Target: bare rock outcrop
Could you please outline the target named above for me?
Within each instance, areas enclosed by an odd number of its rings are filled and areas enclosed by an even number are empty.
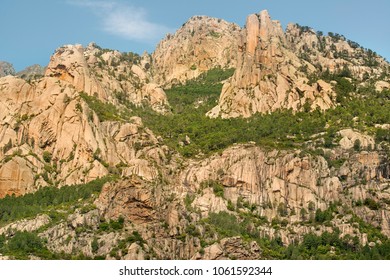
[[[319,108],[325,110],[333,106],[333,100],[334,92],[329,84],[321,80],[309,85],[306,75],[299,70],[303,67],[308,67],[307,63],[301,60],[292,50],[280,23],[271,19],[267,11],[263,11],[259,14],[252,14],[247,19],[246,28],[241,33],[238,46],[239,50],[237,69],[231,80],[224,85],[218,105],[207,114],[211,117],[219,117],[225,118],[238,117],[249,117],[256,113],[265,113],[274,111],[278,109],[291,109],[295,111],[302,110],[306,102],[311,109]]]
[[[140,181],[131,181],[127,181],[119,183],[107,184],[104,187],[99,197],[95,202],[96,205],[106,220],[117,219],[121,216],[136,224],[150,222],[156,218],[155,213],[156,209],[154,209],[156,205],[151,190]]]
[[[98,99],[107,100],[108,94],[96,78],[92,76],[86,60],[84,56],[84,48],[80,45],[66,45],[56,50],[56,51],[52,57],[45,73],[45,76],[50,77],[54,77],[62,81],[67,82],[75,87],[76,91],[81,92],[85,92],[89,95],[97,95]]]
[[[192,259],[213,260],[228,260],[232,259],[247,260],[261,259],[261,250],[256,242],[252,242],[249,244],[242,240],[242,238],[238,236],[239,237],[225,238],[220,241],[220,242],[212,244],[204,249],[204,254],[197,253]]]
[[[385,81],[379,81],[375,83],[375,89],[380,92],[384,90],[390,90],[390,83]]]
[[[364,80],[371,77],[377,79],[385,72],[388,66],[388,62],[371,50],[363,48],[357,43],[347,39],[342,35],[336,33],[330,32],[325,36],[321,31],[315,32],[312,28],[305,26],[301,26],[297,24],[288,24],[286,31],[286,37],[292,49],[300,58],[309,63],[307,70],[314,69],[317,71],[328,71],[331,73],[342,73],[346,76],[354,77],[359,80]]]
[[[275,151],[267,153],[256,147],[238,145],[228,149],[220,156],[216,156],[199,163],[190,164],[188,168],[183,171],[181,179],[188,187],[196,188],[200,182],[211,180],[220,182],[224,187],[224,197],[234,203],[243,198],[253,205],[262,205],[261,214],[271,219],[277,215],[278,204],[288,204],[288,209],[294,209],[298,214],[302,207],[307,208],[310,202],[314,203],[319,208],[325,209],[327,205],[324,201],[332,201],[338,197],[338,193],[341,189],[341,184],[338,178],[331,176],[327,163],[324,158],[313,158],[307,157],[301,158],[296,154],[282,153]]]
[[[191,205],[203,215],[208,215],[208,212],[226,211],[227,201],[238,205],[244,201],[258,209],[258,214],[271,220],[282,215],[289,216],[292,222],[303,219],[297,214],[290,214],[304,212],[315,209],[327,210],[330,202],[343,201],[349,205],[356,201],[362,201],[372,196],[370,189],[380,189],[381,184],[387,184],[387,173],[382,173],[382,158],[375,152],[362,152],[348,158],[340,169],[334,169],[324,157],[318,156],[301,156],[300,152],[272,151],[266,152],[257,147],[249,145],[236,145],[226,150],[220,155],[216,155],[205,160],[191,162],[185,170],[181,173],[180,182],[189,190],[196,193],[201,191],[203,195],[196,198]],[[225,200],[221,201],[219,197],[209,195],[213,190],[204,189],[204,182],[217,182],[223,186],[223,195]],[[373,218],[379,220],[385,234],[390,234],[386,231],[388,220],[385,216],[373,212],[371,218],[367,215],[363,218],[371,223]],[[388,199],[390,193],[383,191],[374,195],[384,200]],[[344,195],[347,188],[349,196]],[[205,207],[204,201],[209,201]],[[343,154],[343,148],[339,154]]]
[[[339,73],[362,80],[372,77],[379,78],[386,70],[388,63],[382,58],[370,50],[365,50],[355,43],[338,34],[329,33],[329,37],[308,27],[303,27],[296,24],[289,24],[285,32],[279,22],[271,19],[267,11],[262,11],[261,13],[250,15],[247,19],[246,28],[242,30],[238,42],[238,54],[236,71],[232,78],[224,84],[218,105],[209,112],[208,116],[213,117],[231,118],[238,117],[249,117],[257,113],[267,113],[282,109],[290,109],[294,111],[311,110],[319,109],[326,110],[336,105],[336,94],[331,84],[322,80],[316,76],[320,73]],[[387,88],[387,82],[381,82],[376,84],[378,91]]]
[[[363,134],[360,133],[351,129],[344,129],[339,132],[339,133],[342,138],[339,143],[342,148],[347,150],[348,149],[354,148],[355,145],[357,149],[363,148],[366,149],[370,147],[370,149],[374,148],[375,146],[375,140],[371,137],[367,135]]]
[[[142,120],[136,117],[131,118],[127,124],[117,121],[102,121],[80,94],[80,92],[91,96],[103,104],[108,103],[119,107],[131,103],[137,106],[148,106],[162,113],[167,112],[168,106],[165,92],[150,80],[151,76],[147,69],[148,55],[141,58],[133,54],[123,54],[113,51],[104,51],[92,44],[85,48],[79,45],[59,48],[53,56],[44,77],[36,80],[28,81],[14,76],[0,77],[0,197],[11,194],[21,195],[32,192],[40,187],[55,183],[59,185],[69,185],[87,182],[114,172],[128,176],[136,173],[148,180],[155,180],[157,173],[150,163],[156,160],[164,159],[164,151],[160,149],[161,145],[151,131],[143,127]],[[109,70],[112,75],[105,75]],[[125,74],[131,78],[123,78]]]
[[[0,114],[0,153],[3,157],[0,167],[0,196],[13,193],[20,195],[34,191],[40,187],[55,182],[61,185],[69,185],[87,182],[106,175],[114,170],[126,176],[135,174],[150,180],[156,179],[156,172],[147,159],[151,158],[154,162],[155,155],[150,154],[150,146],[154,147],[160,161],[164,158],[164,151],[156,138],[150,130],[144,128],[141,120],[135,117],[125,124],[118,122],[100,122],[97,116],[80,97],[65,84],[56,82],[55,78],[46,78],[32,87],[19,79],[12,77],[11,84],[18,85],[13,91],[14,95],[3,103],[4,109]],[[140,156],[144,160],[137,160]],[[120,170],[115,166],[121,166]]]
[[[83,92],[91,96],[94,96],[105,102],[110,102],[116,105],[127,101],[137,106],[148,105],[153,109],[162,113],[166,113],[169,105],[164,91],[153,82],[149,72],[150,64],[148,63],[141,64],[141,58],[135,54],[123,54],[117,51],[103,50],[91,42],[86,49],[79,45],[67,45],[58,49],[52,57],[45,74],[48,77],[54,77],[60,80],[65,81],[72,85],[77,92]],[[147,60],[147,55],[143,58]]]
[[[40,228],[47,225],[51,222],[51,220],[49,216],[45,214],[41,215],[39,215],[33,219],[24,219],[7,225],[2,227],[0,227],[0,235],[4,234],[5,235],[12,235],[17,231],[24,231],[31,232],[35,231]]]
[[[237,40],[240,29],[238,25],[219,19],[202,16],[194,16],[187,22],[173,35],[168,35],[164,40],[160,42],[152,56],[154,77],[157,83],[166,87],[184,83],[188,80],[195,78],[201,74],[213,68],[232,68],[236,67],[237,57]]]
[[[34,171],[31,164],[26,159],[16,156],[9,161],[3,164],[0,168],[0,197],[13,194],[20,195],[31,192],[35,190],[34,183]]]

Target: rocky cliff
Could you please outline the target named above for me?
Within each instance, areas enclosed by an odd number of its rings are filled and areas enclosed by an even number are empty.
[[[59,48],[52,57],[46,71],[45,76],[50,77],[54,77],[72,84],[78,92],[84,92],[101,100],[111,102],[118,105],[115,94],[119,95],[122,94],[124,99],[135,105],[141,105],[144,103],[161,112],[166,112],[168,107],[167,99],[163,90],[154,84],[149,73],[150,63],[150,57],[146,54],[142,57],[134,53],[123,54],[117,51],[103,50],[92,43],[85,49],[80,45],[74,46],[70,45]]]
[[[357,78],[369,77],[373,75],[379,77],[382,73],[387,71],[388,63],[372,52],[367,52],[354,42],[347,42],[344,37],[331,33],[331,36],[325,36],[321,33],[317,33],[310,28],[292,24],[290,24],[284,32],[279,22],[271,19],[267,11],[263,11],[258,14],[252,14],[247,18],[246,27],[239,36],[238,47],[237,69],[231,80],[224,85],[218,105],[207,114],[211,117],[221,117],[225,118],[238,117],[249,117],[257,113],[267,113],[282,109],[303,110],[305,106],[312,110],[317,109],[326,110],[336,105],[335,94],[332,85],[320,79],[318,73],[325,71],[332,73],[344,71]]]
[[[390,141],[389,64],[380,57],[337,34],[326,36],[307,27],[290,24],[286,31],[264,11],[248,17],[245,28],[210,17],[193,17],[173,35],[169,35],[158,46],[152,55],[120,52],[101,48],[92,43],[88,46],[66,45],[56,50],[43,76],[15,77],[0,77],[0,251],[2,258],[57,259],[315,259],[388,258],[390,231]],[[30,238],[36,246],[25,252],[15,251],[18,241]],[[236,68],[232,77],[226,80],[226,73],[228,68]]]
[[[73,255],[77,252],[89,258],[126,259],[248,259],[270,258],[269,251],[259,243],[260,238],[278,239],[285,246],[302,242],[310,232],[319,235],[335,233],[347,240],[354,240],[363,246],[378,246],[383,240],[379,235],[390,236],[389,209],[385,201],[390,199],[387,185],[389,181],[388,165],[383,169],[381,156],[376,152],[351,153],[340,168],[335,168],[322,156],[303,155],[300,150],[295,152],[279,150],[265,151],[251,144],[233,146],[222,153],[203,160],[190,160],[180,169],[173,161],[159,171],[165,177],[163,181],[158,176],[149,180],[133,175],[115,182],[105,184],[99,196],[88,201],[83,201],[59,223],[54,222],[47,216],[38,216],[32,220],[24,220],[8,225],[0,230],[8,235],[22,229],[33,232],[42,227],[39,236],[48,240],[48,248],[57,254]],[[341,144],[334,150],[335,156],[346,157],[346,151]],[[372,225],[376,228],[381,228],[381,233],[372,234],[367,232],[367,226],[362,227],[358,225]],[[370,205],[365,201],[379,201],[377,206]],[[330,247],[324,250],[332,255]],[[174,174],[166,172],[172,167]]]
[[[152,56],[154,76],[158,84],[165,86],[184,83],[188,80],[192,79],[209,70],[217,67],[224,68],[235,68],[237,61],[237,41],[238,35],[241,29],[238,25],[219,19],[202,16],[194,16],[187,22],[173,35],[168,34],[166,38],[158,44]]]
[[[0,196],[13,193],[19,195],[36,190],[40,187],[52,184],[71,184],[89,181],[108,174],[108,169],[120,165],[127,167],[125,173],[130,174],[142,165],[149,166],[145,159],[137,161],[136,153],[141,151],[143,143],[158,143],[152,132],[143,128],[142,122],[138,117],[130,118],[128,123],[120,122],[120,116],[110,116],[112,121],[102,122],[85,100],[93,101],[101,106],[105,104],[146,106],[163,113],[168,109],[168,103],[164,91],[148,79],[147,70],[142,68],[141,57],[137,62],[125,60],[121,61],[123,54],[112,51],[102,51],[92,44],[84,50],[81,46],[66,46],[57,50],[50,62],[43,78],[29,82],[12,76],[0,78],[0,94],[1,98],[0,129],[1,133],[0,142],[2,162],[0,169]],[[133,147],[138,140],[138,151]]]

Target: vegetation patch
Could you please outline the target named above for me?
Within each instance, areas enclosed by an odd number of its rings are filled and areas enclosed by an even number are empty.
[[[73,205],[77,202],[88,199],[94,194],[99,194],[104,184],[115,179],[115,177],[107,177],[98,179],[85,184],[66,186],[61,188],[51,187],[46,187],[38,190],[37,192],[18,197],[12,196],[7,196],[0,200],[0,223],[3,224],[22,219],[34,217],[38,214],[43,213],[63,204]]]

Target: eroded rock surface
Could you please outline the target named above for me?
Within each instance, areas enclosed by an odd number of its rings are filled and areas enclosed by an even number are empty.
[[[237,61],[237,39],[241,28],[237,25],[223,20],[204,16],[194,16],[187,22],[173,35],[169,35],[162,41],[158,45],[153,55],[153,68],[154,76],[158,84],[169,87],[175,84],[181,84],[189,80],[197,77],[202,73],[214,68],[235,68]]]

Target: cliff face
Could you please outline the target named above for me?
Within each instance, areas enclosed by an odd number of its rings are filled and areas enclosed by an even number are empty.
[[[150,57],[146,54],[142,57],[132,53],[124,54],[117,51],[103,50],[92,43],[85,49],[79,45],[74,46],[70,45],[59,48],[52,57],[45,74],[46,77],[54,77],[60,80],[65,81],[74,86],[76,91],[80,92],[84,92],[101,100],[110,102],[116,105],[119,104],[115,94],[122,94],[125,100],[135,105],[139,106],[144,103],[151,106],[155,110],[162,113],[166,113],[169,106],[166,97],[165,92],[154,83],[149,72],[150,64]]]
[[[247,19],[246,28],[241,31],[238,43],[238,57],[237,69],[231,80],[224,85],[218,105],[207,114],[211,117],[231,118],[236,117],[249,117],[256,113],[267,113],[282,109],[291,109],[295,111],[302,111],[305,105],[312,110],[316,109],[325,110],[335,106],[335,93],[331,85],[318,78],[313,80],[316,73],[327,70],[331,73],[339,72],[346,69],[355,77],[361,78],[365,75],[381,75],[388,64],[381,58],[366,52],[353,42],[347,42],[341,35],[324,36],[307,27],[290,24],[285,33],[279,22],[271,19],[267,11],[263,11],[259,14],[250,15]]]
[[[201,74],[213,68],[235,68],[237,61],[237,40],[240,29],[238,25],[219,19],[202,16],[194,16],[187,22],[173,35],[169,35],[162,41],[158,45],[152,56],[154,77],[158,84],[168,87],[176,84],[180,84],[184,83],[188,80],[195,78]]]
[[[304,209],[308,211],[310,203],[316,209],[326,210],[331,202],[339,201],[343,204],[352,206],[354,201],[364,200],[371,197],[370,189],[381,189],[384,183],[388,181],[388,173],[381,167],[383,161],[377,152],[363,152],[350,155],[340,168],[331,167],[326,159],[321,156],[302,155],[300,150],[293,153],[285,151],[275,151],[266,152],[254,146],[249,145],[245,146],[238,145],[224,151],[222,155],[209,158],[203,161],[190,163],[181,176],[181,181],[190,191],[198,192],[202,182],[212,181],[220,183],[224,188],[224,195],[225,203],[217,204],[217,197],[207,202],[207,195],[197,198],[193,203],[194,208],[200,209],[202,215],[208,216],[209,212],[227,211],[227,200],[235,204],[242,199],[250,204],[259,207],[259,214],[270,220],[280,216],[281,205],[286,208],[286,214],[290,222],[302,220],[299,214]],[[389,235],[388,218],[390,213],[386,211],[381,213],[368,211],[363,219],[381,226],[384,234]],[[341,147],[333,150],[333,157],[344,157],[347,150]],[[389,194],[386,189],[376,194],[380,197],[388,199]],[[360,184],[362,179],[367,184]]]
[[[376,152],[362,152],[349,154],[341,168],[332,167],[323,156],[302,155],[300,151],[295,152],[279,150],[265,151],[251,144],[233,146],[220,154],[201,160],[189,160],[180,169],[175,159],[156,171],[165,176],[163,181],[157,177],[148,181],[136,176],[105,184],[101,193],[94,201],[94,208],[84,204],[81,209],[77,209],[62,222],[50,226],[39,235],[47,240],[51,251],[61,253],[81,252],[90,257],[103,256],[107,259],[252,259],[267,258],[266,254],[256,241],[246,236],[246,240],[238,234],[231,236],[230,230],[244,223],[246,234],[279,240],[285,245],[301,242],[307,233],[323,234],[338,231],[341,237],[356,240],[363,246],[377,244],[375,237],[367,235],[364,229],[357,226],[357,218],[380,229],[383,235],[389,236],[389,209],[381,203],[381,210],[371,208],[366,205],[356,205],[356,201],[388,201],[390,194],[386,185],[389,181],[389,166],[384,168],[381,156]],[[38,216],[34,220],[15,223],[9,226],[15,231],[23,227],[32,232],[39,226],[50,224],[50,218]],[[113,231],[102,228],[103,221],[119,221],[120,217],[124,217],[124,227]],[[318,213],[326,213],[330,206],[336,209],[325,222],[315,223]],[[237,217],[237,224],[221,224],[213,221],[214,217]],[[332,151],[335,157],[346,157],[347,150],[340,145]],[[96,239],[100,245],[94,249],[91,244]],[[221,235],[219,228],[226,230],[228,234]],[[131,241],[135,231],[138,242]],[[5,227],[2,232],[11,232]],[[363,135],[354,134],[357,138]]]
[[[390,211],[389,116],[387,112],[368,111],[361,113],[358,109],[371,99],[380,100],[369,105],[388,109],[389,65],[383,59],[336,34],[325,36],[309,28],[291,24],[286,31],[264,11],[249,16],[244,30],[226,21],[205,17],[193,17],[174,34],[170,35],[160,43],[152,55],[140,55],[103,49],[92,43],[85,48],[79,45],[67,45],[56,50],[42,77],[21,78],[10,76],[0,78],[0,198],[11,195],[21,196],[49,186],[61,187],[86,183],[105,177],[113,179],[87,197],[82,196],[70,205],[68,201],[50,206],[42,213],[17,219],[6,210],[1,213],[0,237],[10,241],[18,232],[26,231],[43,240],[49,251],[59,258],[68,258],[77,255],[87,258],[123,259],[271,259],[280,257],[293,258],[286,250],[288,245],[297,246],[311,238],[334,239],[319,247],[323,258],[346,257],[333,247],[340,244],[352,252],[366,252],[389,241],[390,233]],[[257,113],[270,113],[286,109],[293,111],[288,117],[297,116],[295,129],[280,129],[276,138],[267,138],[267,130],[278,129],[271,125],[255,127],[264,133],[255,135],[252,143],[235,136],[234,141],[221,131],[238,120],[217,120],[206,118],[203,112],[214,118],[250,117]],[[193,94],[191,86],[178,88],[169,96],[176,109],[171,111],[167,96],[162,88],[184,83],[214,68],[236,68],[234,75],[224,83],[217,107],[209,111],[216,103],[207,93],[193,99],[185,95]],[[321,74],[338,74],[345,70],[343,78],[358,89],[364,88],[358,104],[346,113],[341,109],[333,115],[324,115],[320,112],[339,105],[336,96],[337,81],[322,81]],[[184,152],[205,130],[200,123],[192,123],[192,119],[207,122],[206,128],[220,132],[213,141],[204,141],[191,150],[192,159]],[[165,121],[173,124],[171,132],[159,135],[150,129],[151,120],[157,121],[154,130]],[[321,126],[312,136],[301,123]],[[195,79],[190,82],[195,87],[208,90],[208,84]],[[187,124],[170,122],[173,114],[188,114],[191,118],[172,118]],[[352,91],[344,105],[360,97]],[[318,118],[319,122],[309,122],[300,118]],[[277,255],[270,252],[279,245]],[[177,102],[179,93],[186,98]],[[259,141],[258,135],[270,141]],[[209,147],[208,153],[198,148]],[[294,113],[305,110],[307,115]]]
[[[122,123],[118,121],[101,122],[96,114],[80,96],[71,84],[52,77],[48,77],[29,85],[23,80],[12,77],[0,79],[1,95],[6,101],[2,103],[1,118],[1,148],[2,164],[0,170],[1,178],[0,189],[1,196],[14,193],[20,195],[54,183],[62,185],[86,182],[108,174],[108,168],[121,164],[130,169],[133,165],[148,167],[146,160],[138,162],[136,152],[141,153],[143,142],[158,144],[157,140],[151,131],[143,128],[142,121],[136,117],[132,118],[129,123]],[[135,149],[135,142],[141,148]],[[135,170],[144,169],[140,167]]]
[[[79,94],[86,94],[101,104],[111,104],[119,106],[123,101],[137,106],[146,105],[164,114],[169,106],[164,91],[150,81],[146,69],[142,68],[141,58],[139,64],[126,60],[120,61],[123,55],[118,52],[103,52],[91,44],[87,49],[77,46],[66,46],[57,50],[50,62],[43,78],[29,82],[12,76],[5,77],[0,79],[1,110],[0,115],[0,141],[2,164],[0,168],[0,197],[13,193],[19,195],[36,190],[40,187],[54,183],[62,185],[86,182],[108,174],[110,169],[121,163],[127,167],[124,173],[140,172],[149,176],[155,176],[139,166],[149,167],[146,160],[137,160],[135,144],[142,147],[144,142],[157,144],[157,140],[151,131],[143,128],[142,120],[136,117],[132,118],[129,123],[114,121],[101,122],[96,114]]]

